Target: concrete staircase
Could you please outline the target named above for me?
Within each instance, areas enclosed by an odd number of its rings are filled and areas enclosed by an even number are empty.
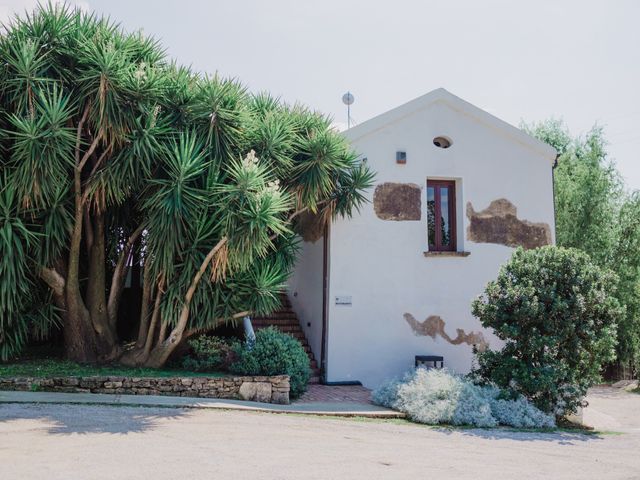
[[[252,325],[255,330],[258,330],[272,326],[283,332],[291,335],[297,339],[302,345],[309,357],[312,372],[309,384],[316,384],[320,382],[320,375],[321,373],[316,360],[305,335],[302,329],[296,314],[293,310],[290,302],[286,294],[281,294],[281,305],[279,309],[266,316],[257,316],[251,318]]]

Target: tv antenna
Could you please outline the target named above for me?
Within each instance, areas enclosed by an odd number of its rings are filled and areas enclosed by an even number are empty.
[[[350,128],[351,122],[350,107],[354,102],[355,99],[353,95],[349,91],[342,96],[342,100],[345,105],[347,105],[348,123],[348,128]]]

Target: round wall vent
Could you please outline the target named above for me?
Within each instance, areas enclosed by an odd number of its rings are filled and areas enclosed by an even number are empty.
[[[433,144],[437,147],[445,149],[449,148],[452,144],[452,142],[449,138],[441,136],[440,136],[433,138]]]

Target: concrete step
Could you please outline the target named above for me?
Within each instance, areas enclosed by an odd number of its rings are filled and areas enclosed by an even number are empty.
[[[290,326],[299,325],[297,319],[284,319],[280,318],[274,319],[265,319],[259,318],[261,319],[252,319],[251,321],[253,326],[259,325],[261,326],[265,325],[270,326],[272,325],[277,326],[277,325]]]
[[[278,324],[271,324],[275,327],[282,331],[303,331],[299,323],[282,323]],[[272,325],[260,324],[261,327],[266,327]]]
[[[252,324],[254,330],[259,330],[266,329],[272,327],[282,332],[291,333],[304,333],[304,332],[299,325],[283,324],[262,324]]]
[[[256,325],[253,325],[254,330],[266,329],[270,327],[274,327],[281,332],[285,333],[294,334],[299,334],[304,335],[303,331],[299,325],[273,325],[260,324]]]
[[[318,367],[318,363],[309,345],[304,332],[286,294],[285,292],[280,296],[281,304],[278,310],[266,315],[255,316],[251,319],[254,330],[260,330],[265,328],[274,327],[280,331],[289,334],[298,340],[309,357],[312,374],[310,382],[315,384],[320,383],[321,371]]]
[[[251,321],[261,319],[290,319],[297,320],[297,315],[293,312],[288,310],[286,311],[275,311],[268,314],[261,315],[253,317]]]
[[[277,330],[283,333],[287,333],[295,336],[297,334],[304,336],[304,332],[299,325],[253,325],[254,330],[261,330],[273,327]]]

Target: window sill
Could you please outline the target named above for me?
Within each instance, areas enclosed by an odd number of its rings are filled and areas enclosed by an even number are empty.
[[[455,251],[425,251],[423,253],[425,257],[468,257],[470,254],[470,252],[466,251],[459,252]]]

